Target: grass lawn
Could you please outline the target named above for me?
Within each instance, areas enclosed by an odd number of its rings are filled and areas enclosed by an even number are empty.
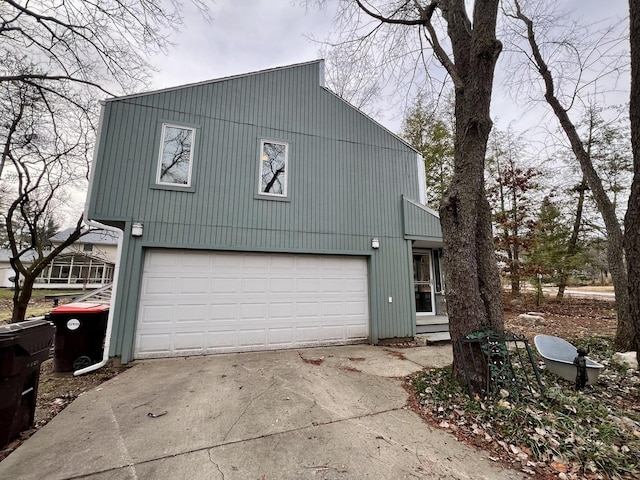
[[[53,307],[53,301],[45,299],[45,295],[50,295],[74,293],[78,293],[80,290],[70,290],[34,289],[32,295],[27,312],[27,317],[40,316],[50,311]],[[13,301],[13,290],[8,288],[0,288],[0,322],[9,320],[11,316]]]

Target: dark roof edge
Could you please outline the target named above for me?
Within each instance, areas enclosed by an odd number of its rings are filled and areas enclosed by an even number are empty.
[[[394,137],[406,146],[413,150],[417,155],[421,155],[419,151],[406,140],[399,135],[400,134],[395,133],[365,112],[359,108],[353,105],[348,101],[343,98],[326,86],[322,86],[322,88],[339,99],[340,100],[347,105],[358,112],[370,121],[374,123],[381,128]]]
[[[318,59],[316,60],[278,67],[274,67],[262,70],[213,79],[186,84],[138,93],[110,98],[102,100],[103,103],[139,97],[172,91],[226,81],[251,76],[263,74],[281,70],[300,67],[319,63],[321,66],[320,78],[319,80],[320,86],[324,86],[324,59]]]

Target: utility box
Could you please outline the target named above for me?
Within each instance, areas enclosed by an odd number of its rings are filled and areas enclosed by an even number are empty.
[[[41,363],[48,359],[53,341],[55,329],[53,324],[45,320],[29,320],[0,326],[0,450],[7,445],[23,431],[33,426]]]
[[[54,372],[69,372],[84,368],[101,361],[103,357],[104,345],[109,309],[109,305],[100,303],[79,302],[59,306],[55,308],[48,314],[48,318],[54,323],[56,327],[53,368]]]

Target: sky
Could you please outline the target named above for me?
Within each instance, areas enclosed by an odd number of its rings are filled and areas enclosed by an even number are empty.
[[[209,24],[189,2],[184,2],[185,25],[169,37],[174,45],[167,55],[157,55],[150,60],[157,69],[151,85],[152,89],[162,88],[202,81],[314,60],[320,58],[320,44],[311,39],[325,40],[331,30],[335,12],[335,0],[328,0],[324,7],[304,7],[301,0],[216,0],[215,4],[208,2],[213,20]],[[576,16],[596,20],[612,15],[625,16],[629,5],[626,0],[612,0],[606,3],[599,0],[565,0],[568,4],[574,6]],[[502,128],[514,121],[528,125],[536,122],[521,108],[514,108],[513,100],[500,91],[500,80],[497,79],[492,111],[493,118],[498,118]],[[396,108],[383,108],[374,118],[396,134],[400,130],[403,112]]]

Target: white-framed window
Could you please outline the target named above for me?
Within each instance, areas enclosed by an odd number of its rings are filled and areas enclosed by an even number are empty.
[[[191,185],[191,176],[193,160],[193,147],[195,136],[195,129],[193,128],[169,124],[162,124],[162,131],[156,181],[159,185],[184,186],[187,187]]]
[[[288,159],[288,143],[268,140],[261,140],[260,145],[259,174],[259,187],[258,194],[282,197],[287,197]]]

